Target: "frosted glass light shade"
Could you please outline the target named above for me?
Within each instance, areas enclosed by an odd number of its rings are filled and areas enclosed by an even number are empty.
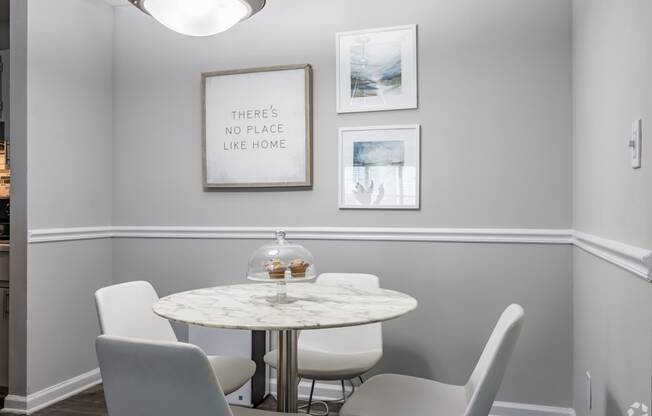
[[[210,36],[227,30],[239,22],[249,17],[260,10],[265,4],[265,0],[131,0],[136,6],[153,17],[163,25],[176,32],[192,36]]]

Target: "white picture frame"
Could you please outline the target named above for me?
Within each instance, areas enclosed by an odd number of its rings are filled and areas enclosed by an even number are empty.
[[[302,64],[211,72],[202,74],[203,170],[203,184],[205,189],[218,188],[273,188],[312,187],[312,70],[310,65]]]
[[[418,108],[417,25],[398,26],[336,33],[336,112],[343,113],[408,109]]]
[[[340,209],[391,209],[420,210],[420,125],[391,125],[389,126],[343,127],[339,129],[338,205]]]

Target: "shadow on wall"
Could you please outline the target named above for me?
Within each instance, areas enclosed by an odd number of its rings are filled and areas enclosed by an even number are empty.
[[[608,389],[606,392],[605,415],[612,416],[626,416],[626,412],[628,404],[624,404],[618,403],[617,399],[613,395]],[[593,406],[595,409],[595,402]]]
[[[383,357],[380,363],[372,372],[375,374],[390,372],[394,373],[399,372],[408,375],[430,379],[436,379],[434,371],[428,359],[418,354],[415,354],[415,351],[409,347],[405,347],[397,345],[385,344],[383,347]],[[393,364],[392,369],[385,369],[383,365],[385,363],[401,363],[398,368]]]

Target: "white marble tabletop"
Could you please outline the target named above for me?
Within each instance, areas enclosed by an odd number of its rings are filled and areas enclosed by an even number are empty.
[[[288,284],[288,296],[297,300],[291,303],[281,304],[271,303],[267,299],[276,293],[276,284],[243,284],[200,289],[171,295],[163,298],[153,305],[153,312],[172,321],[209,327],[254,330],[280,330],[330,328],[359,325],[390,320],[416,309],[417,301],[411,296],[395,291],[384,289],[359,289],[346,286],[335,287],[308,283]]]

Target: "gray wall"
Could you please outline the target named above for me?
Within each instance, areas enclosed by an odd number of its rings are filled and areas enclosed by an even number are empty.
[[[570,3],[566,0],[412,1],[397,9],[392,1],[322,2],[291,0],[271,2],[262,13],[218,37],[200,39],[178,36],[129,6],[113,12],[100,0],[28,0],[28,43],[26,151],[29,229],[99,225],[317,225],[568,228],[571,223],[571,164]],[[415,294],[423,306],[414,314],[386,325],[386,357],[379,369],[432,377],[451,382],[465,381],[499,312],[510,302],[521,302],[528,310],[528,323],[499,397],[503,400],[566,406],[571,404],[571,248],[551,245],[313,242],[307,243],[317,256],[322,270],[370,271],[382,275],[383,285]],[[32,393],[96,367],[92,344],[98,329],[92,303],[93,289],[111,282],[147,278],[163,293],[213,284],[242,281],[247,254],[261,241],[217,241],[120,239],[36,244],[29,245],[27,359],[30,363],[26,393]],[[209,70],[310,62],[315,71],[315,183],[313,191],[279,192],[203,192],[201,188],[199,73]],[[422,123],[422,211],[337,211],[337,127],[395,123]],[[338,116],[334,111],[334,35],[337,31],[411,23],[419,24],[420,109]]]
[[[650,191],[652,182],[652,152],[649,147],[652,128],[652,52],[652,4],[646,0],[606,0],[597,2],[588,0],[574,0],[574,22],[573,34],[574,50],[573,66],[574,118],[574,228],[642,247],[652,247],[652,195]],[[641,117],[644,123],[643,167],[637,171],[630,168],[628,142],[632,121]]]
[[[30,229],[41,228],[111,224],[112,114],[112,37],[113,11],[105,2],[81,0],[29,0],[27,8],[28,23],[27,66],[28,222]],[[98,330],[93,301],[93,290],[111,283],[112,277],[111,242],[103,240],[28,245],[27,296],[28,303],[27,352],[28,370],[27,393],[32,393],[96,368],[93,342]]]
[[[611,264],[605,262],[579,249],[574,250],[574,294],[573,298],[574,330],[574,406],[578,416],[588,416],[586,372],[590,371],[592,376],[593,404],[591,415],[610,416],[625,416],[629,406],[636,401],[651,404],[652,344],[652,289],[648,283]]]
[[[467,0],[407,1],[398,6],[390,0],[328,1],[283,0],[270,2],[260,14],[217,37],[191,38],[172,32],[131,6],[115,9],[115,100],[114,221],[121,225],[305,225],[509,227],[569,227],[571,223],[571,95],[570,2],[566,0]],[[314,191],[276,192],[201,192],[201,160],[200,75],[202,71],[310,62],[314,68]],[[418,123],[422,125],[422,210],[415,212],[337,210],[337,130],[340,126]],[[419,24],[419,110],[337,115],[335,111],[335,32],[412,23]]]
[[[33,393],[97,368],[97,363],[94,345],[95,339],[99,334],[93,293],[98,289],[112,284],[112,244],[110,240],[93,240],[31,245],[29,250],[28,331],[28,393]]]
[[[573,0],[574,73],[573,78],[574,102],[574,224],[576,229],[646,248],[652,248],[652,168],[651,136],[652,110],[652,5],[648,0]],[[585,371],[591,371],[593,378],[593,408],[591,415],[625,416],[629,404],[639,400],[651,405],[652,343],[652,286],[633,276],[576,248],[574,255],[574,403],[578,416],[588,415]],[[631,170],[626,144],[632,121],[638,118],[644,119],[643,167],[639,170]]]
[[[12,138],[11,152],[12,184],[11,199],[12,209],[10,229],[10,312],[9,367],[9,393],[24,396],[27,392],[27,377],[26,373],[27,361],[26,351],[27,347],[27,232],[27,33],[27,2],[23,0],[11,0],[11,42],[10,61],[12,72],[10,91]]]
[[[30,229],[54,227],[107,225],[112,221],[112,56],[113,10],[104,1],[68,0],[54,2],[46,0],[29,0],[28,108],[29,112],[29,161],[28,208]]]
[[[389,0],[329,1],[286,0],[270,2],[262,13],[215,38],[190,38],[173,33],[132,7],[116,8],[114,26],[114,98],[113,223],[117,225],[258,225],[568,228],[571,223],[571,17],[569,0],[409,1],[398,6]],[[378,370],[434,377],[443,381],[462,383],[469,374],[501,310],[511,302],[522,302],[528,313],[526,329],[499,396],[501,400],[562,406],[571,406],[572,352],[571,301],[571,250],[568,246],[419,243],[310,242],[306,243],[315,253],[322,271],[363,271],[379,273],[383,285],[415,294],[422,305],[416,313],[385,326],[386,355]],[[308,62],[314,67],[314,187],[312,191],[274,192],[203,192],[201,186],[200,73],[204,71]],[[337,130],[339,126],[416,123],[422,124],[422,209],[418,212],[337,210]],[[335,32],[412,23],[419,24],[419,110],[335,115]],[[117,239],[113,242],[114,280],[148,279],[164,294],[209,285],[242,282],[248,255],[261,241],[221,241]]]
[[[384,325],[384,357],[375,372],[392,372],[434,378],[446,382],[462,384],[466,382],[499,315],[506,306],[514,302],[522,304],[527,312],[527,322],[499,395],[499,400],[566,406],[571,405],[571,358],[572,344],[571,309],[571,248],[563,245],[458,244],[446,243],[350,242],[304,241],[319,261],[320,272],[368,272],[381,276],[381,286],[410,293],[419,300],[419,308],[413,313]],[[114,273],[118,281],[143,279],[151,281],[163,295],[192,288],[244,282],[248,255],[263,241],[161,240],[118,239],[114,241]]]
[[[317,225],[484,227],[570,227],[644,247],[652,247],[651,153],[645,151],[642,170],[630,170],[625,143],[633,119],[652,120],[652,44],[652,6],[647,0],[573,0],[573,106],[571,110],[570,0],[411,1],[398,8],[390,0],[330,1],[287,0],[271,2],[262,13],[218,37],[199,39],[178,36],[131,7],[118,8],[114,15],[101,1],[65,0],[30,0],[12,8],[12,45],[27,47],[28,56],[12,53],[12,65],[30,65],[23,80],[15,70],[12,91],[14,138],[14,213],[12,235],[12,394],[33,392],[96,367],[91,342],[97,330],[92,302],[92,290],[113,281],[147,278],[164,294],[193,287],[241,281],[247,255],[260,241],[139,240],[127,239],[32,245],[25,254],[24,228],[99,225]],[[577,249],[562,246],[414,243],[306,242],[316,254],[323,271],[370,271],[381,275],[384,285],[417,295],[422,305],[415,313],[385,326],[386,356],[378,371],[391,370],[461,383],[468,374],[500,309],[513,300],[522,303],[528,312],[526,328],[498,398],[504,400],[565,406],[571,403],[571,367],[577,415],[586,415],[584,371],[594,373],[594,415],[620,415],[632,401],[650,401],[651,339],[649,284]],[[201,188],[199,72],[211,70],[307,62],[315,68],[315,185],[311,192],[203,192]],[[337,127],[395,123],[422,123],[422,210],[415,212],[337,211]],[[416,110],[346,115],[334,114],[334,33],[338,31],[410,23],[419,24],[420,109]],[[20,376],[27,360],[31,361],[29,379]],[[16,213],[29,200],[28,219]],[[29,284],[29,311],[24,305]],[[571,114],[574,139],[571,152]],[[571,199],[571,164],[574,192]]]

